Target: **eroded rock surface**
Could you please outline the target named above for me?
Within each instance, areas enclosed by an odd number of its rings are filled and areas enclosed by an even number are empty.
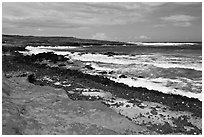
[[[36,134],[34,135],[41,134],[84,134],[82,135],[89,134],[154,134],[154,132],[150,132],[146,127],[137,125],[126,118],[120,115],[99,101],[74,101],[67,97],[67,93],[62,89],[45,86],[39,86],[29,83],[26,77],[13,77],[7,78],[3,76],[2,80],[3,82],[2,87],[2,134]]]

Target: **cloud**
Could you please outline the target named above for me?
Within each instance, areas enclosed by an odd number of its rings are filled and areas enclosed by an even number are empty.
[[[172,16],[165,17],[161,17],[162,20],[173,24],[175,26],[184,27],[188,27],[192,25],[192,23],[191,22],[196,20],[198,18],[193,16],[187,15],[170,15]]]
[[[175,25],[173,26],[184,27],[188,27],[192,25],[192,23],[188,22],[178,22],[173,24]]]
[[[156,9],[161,9],[159,8],[167,3],[161,2],[103,2],[87,2],[83,3],[79,2],[78,3],[70,2],[61,2],[55,3],[51,2],[47,3],[35,2],[27,2],[22,3],[16,2],[8,3],[4,2],[2,8],[2,24],[4,28],[11,26],[18,28],[30,27],[34,28],[61,28],[68,29],[87,28],[104,26],[134,24],[140,22],[148,22],[150,18],[146,16],[152,13]],[[164,21],[173,22],[187,18],[188,19],[190,18],[186,15],[163,17],[162,20]],[[186,24],[191,24],[186,21],[186,23],[180,21],[179,25],[183,24],[183,26],[189,26]]]
[[[192,21],[196,19],[197,18],[189,15],[171,15],[173,16],[163,17],[161,18],[162,20],[174,22],[179,22]]]
[[[107,37],[105,33],[97,33],[93,35],[91,39],[105,40],[108,40],[110,38],[108,37]]]
[[[173,2],[174,4],[181,5],[194,5],[202,2]]]
[[[166,4],[166,2],[141,2],[144,4],[151,7],[155,7],[160,6]]]
[[[141,36],[136,36],[135,39],[144,39],[142,40],[147,39],[151,39],[151,38],[145,35],[139,35]]]
[[[157,25],[153,25],[153,27],[157,28],[164,27],[167,25],[165,24],[155,24]]]
[[[123,24],[134,23],[144,21],[143,15],[141,15],[145,12],[143,8],[142,10],[141,4],[137,3],[107,3],[109,2],[101,3],[73,3],[69,2],[65,3],[59,2],[61,3],[43,3],[38,2],[34,3],[3,3],[2,12],[3,12],[2,19],[4,27],[13,25],[15,27],[37,27],[35,28],[43,27],[50,28],[48,27],[54,28],[52,27],[59,28],[78,28],[98,26],[102,26],[119,25]]]

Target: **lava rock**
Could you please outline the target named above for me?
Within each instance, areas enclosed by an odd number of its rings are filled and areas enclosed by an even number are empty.
[[[107,52],[103,54],[106,55],[110,57],[110,56],[119,55],[117,53],[111,52]]]
[[[109,74],[113,74],[114,72],[115,71],[110,71]]]
[[[107,72],[105,71],[102,71],[98,73],[102,74],[107,74]]]
[[[127,76],[123,74],[118,77],[120,78],[127,78]]]
[[[29,74],[27,79],[29,79],[27,80],[31,83],[34,83],[36,81],[36,77],[35,74],[31,73],[33,74]]]
[[[63,66],[67,66],[65,64],[62,63],[57,65],[60,67]]]
[[[85,65],[84,67],[90,70],[94,70],[94,68],[90,65]]]

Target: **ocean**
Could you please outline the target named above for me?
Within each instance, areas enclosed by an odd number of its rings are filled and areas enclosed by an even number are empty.
[[[75,47],[76,46],[68,46],[46,47],[41,46],[39,47],[26,46],[27,51],[20,53],[29,54],[36,54],[46,52],[53,52],[59,55],[63,55],[73,61],[78,61],[92,69],[83,68],[82,66],[81,71],[93,75],[102,75],[114,81],[119,83],[123,83],[131,87],[144,87],[150,90],[153,90],[165,93],[166,94],[175,94],[192,98],[196,98],[202,101],[202,43],[136,43],[136,45],[109,45],[95,46],[95,45]]]

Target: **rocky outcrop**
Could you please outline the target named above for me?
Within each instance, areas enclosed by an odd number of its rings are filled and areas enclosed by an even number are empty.
[[[118,55],[118,53],[112,52],[107,52],[103,54],[106,55],[110,57],[116,55]]]
[[[127,76],[123,74],[118,77],[120,78],[127,78]]]
[[[50,134],[96,134],[153,134],[148,130],[144,127],[136,125],[126,118],[118,114],[114,111],[103,104],[99,101],[74,101],[69,98],[64,90],[46,86],[38,86],[28,82],[27,77],[15,77],[7,78],[3,77],[3,81],[2,85],[3,89],[2,108],[2,134],[10,134],[14,135],[19,134],[36,134],[34,135],[41,134],[47,135]]]

